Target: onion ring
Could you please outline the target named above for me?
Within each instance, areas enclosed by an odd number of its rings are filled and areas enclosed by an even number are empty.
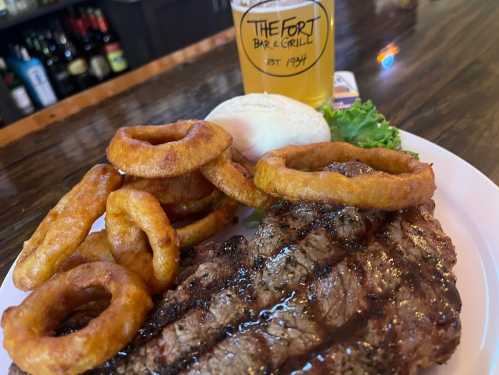
[[[31,290],[49,279],[56,271],[60,263],[74,252],[87,235],[94,221],[104,213],[108,194],[121,186],[122,178],[118,172],[111,165],[101,164],[93,167],[73,189],[64,196],[42,221],[29,240],[25,242],[21,253],[15,267],[13,277],[15,286],[23,290]]]
[[[26,372],[41,375],[79,374],[100,364],[114,355],[132,339],[143,322],[147,312],[152,308],[153,304],[142,281],[136,276],[118,265],[104,262],[97,262],[81,265],[65,273],[59,274],[37,289],[18,306],[8,308],[2,316],[2,325],[4,332],[4,346],[17,365]],[[80,330],[65,336],[53,337],[51,334],[68,314],[76,308],[94,298],[93,288],[99,286],[112,295],[110,305],[96,318],[90,321],[88,325]],[[89,295],[86,290],[92,290]]]
[[[112,247],[112,253],[118,263],[140,275],[154,293],[162,291],[172,283],[177,273],[179,266],[179,248],[176,233],[158,200],[152,195],[146,192],[129,189],[121,189],[110,194],[107,203],[107,211],[105,220],[108,239]]]
[[[84,241],[80,245],[72,255],[62,261],[58,267],[57,272],[61,272],[69,270],[81,264],[100,261],[114,262],[110,244],[107,238],[107,232],[104,230],[98,232],[90,233]]]
[[[181,121],[168,125],[127,127],[118,129],[107,150],[107,156],[113,165],[131,175],[141,177],[169,177],[178,176],[195,170],[210,161],[216,158],[232,144],[232,136],[220,127],[208,121],[192,120],[190,121]]]
[[[385,149],[363,149],[344,142],[328,142],[301,146],[291,146],[269,152],[256,165],[255,182],[258,187],[269,194],[290,200],[298,200],[328,202],[367,208],[373,208],[387,210],[396,210],[420,204],[429,199],[436,188],[431,165],[420,162],[406,153]],[[308,172],[320,169],[332,162],[341,162],[358,160],[380,171],[350,178],[336,172],[323,171],[317,172]]]
[[[181,203],[166,205],[163,206],[168,216],[171,220],[175,220],[187,217],[196,214],[203,213],[208,211],[218,202],[224,197],[224,194],[219,191],[220,190],[215,189],[211,194],[205,197],[200,199]]]
[[[232,147],[231,150],[232,156],[232,160],[236,163],[242,166],[249,174],[252,178],[254,176],[256,164],[247,159],[247,158],[234,147]]]
[[[207,196],[214,191],[214,187],[198,170],[187,174],[175,177],[159,178],[145,178],[129,177],[125,179],[125,183],[123,187],[138,190],[145,191],[154,195],[159,200],[161,204],[172,204],[198,200]]]
[[[271,197],[256,187],[248,171],[246,171],[242,165],[234,162],[232,159],[231,149],[228,149],[218,158],[202,167],[201,171],[208,180],[220,190],[233,199],[250,207],[259,208],[263,208],[269,206],[272,201]]]
[[[183,227],[176,229],[179,242],[181,247],[188,247],[193,246],[207,239],[224,228],[234,220],[235,212],[238,207],[238,203],[228,197],[224,197],[214,208],[212,212],[205,217],[195,222]]]

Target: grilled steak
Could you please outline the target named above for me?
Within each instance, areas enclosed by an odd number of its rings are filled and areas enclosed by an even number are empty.
[[[308,373],[361,374],[414,374],[421,368],[443,363],[450,357],[459,342],[461,304],[452,270],[456,260],[453,245],[433,216],[434,203],[396,212],[387,212],[321,204],[281,202],[271,207],[251,242],[237,236],[221,245],[211,244],[198,248],[185,260],[177,288],[166,293],[159,301],[133,342],[112,359],[87,374],[235,374]],[[358,163],[346,165],[337,164],[327,167],[350,176],[373,172]],[[14,365],[10,374],[20,374]]]

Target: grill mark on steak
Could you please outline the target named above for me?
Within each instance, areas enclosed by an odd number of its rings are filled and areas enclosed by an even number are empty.
[[[196,271],[188,277],[174,290],[167,291],[149,318],[139,331],[137,339],[139,344],[146,342],[151,338],[159,334],[161,329],[166,325],[178,319],[186,313],[191,308],[204,304],[213,292],[223,287],[227,280],[241,265],[246,263],[248,255],[247,248],[247,242],[245,238],[241,236],[236,236],[225,242],[220,246],[216,246],[214,251],[209,253],[215,258],[213,260],[197,264]]]
[[[331,269],[330,274],[313,282],[292,295],[283,308],[274,311],[270,315],[261,319],[247,331],[241,331],[235,335],[225,340],[214,348],[210,354],[204,357],[192,366],[187,373],[192,374],[221,373],[261,373],[265,371],[272,373],[289,357],[298,356],[319,344],[326,339],[327,334],[337,328],[338,335],[345,326],[349,332],[345,336],[351,333],[350,326],[362,325],[363,319],[357,319],[358,312],[365,309],[366,302],[365,293],[361,290],[362,286],[357,274],[349,268],[344,260]],[[352,294],[354,298],[349,300],[350,304],[346,304],[344,297],[332,306],[324,306],[323,302],[317,295],[333,300],[338,296],[337,290],[346,291],[344,287],[347,284],[353,287]],[[244,353],[238,350],[238,346],[244,346]],[[272,353],[272,356],[261,356],[266,352]],[[237,356],[231,355],[237,352]]]
[[[411,288],[406,285],[402,285],[383,307],[383,316],[366,321],[368,325],[365,333],[362,337],[342,342],[334,342],[328,347],[328,343],[306,355],[302,361],[293,362],[283,373],[291,373],[296,375],[333,373],[338,374],[350,373],[361,374],[416,374],[419,369],[446,362],[458,344],[460,331],[459,318],[457,313],[453,321],[444,326],[432,319],[432,315],[428,308],[421,308],[422,299],[414,300]],[[431,291],[427,298],[432,296]]]

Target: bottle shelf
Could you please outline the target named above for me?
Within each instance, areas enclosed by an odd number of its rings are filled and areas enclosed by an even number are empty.
[[[26,22],[45,15],[61,10],[69,6],[77,4],[82,2],[86,0],[60,0],[53,4],[38,7],[29,11],[15,15],[9,15],[0,19],[0,31]]]

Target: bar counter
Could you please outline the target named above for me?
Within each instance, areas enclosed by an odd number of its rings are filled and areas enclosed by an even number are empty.
[[[337,1],[336,64],[337,70],[349,70],[355,72],[362,98],[372,100],[394,125],[430,140],[453,152],[475,166],[495,182],[499,184],[499,47],[499,3],[495,0],[420,0],[417,9],[396,9],[386,1]],[[0,271],[3,278],[27,239],[48,211],[82,176],[92,165],[105,161],[105,148],[117,128],[128,125],[169,123],[178,119],[202,118],[218,103],[243,92],[235,43],[231,40],[226,44],[192,55],[186,60],[178,59],[166,69],[156,69],[161,74],[149,74],[143,83],[119,85],[118,94],[111,97],[100,93],[87,92],[87,96],[99,99],[97,104],[90,103],[79,108],[77,102],[62,103],[38,121],[26,119],[22,126],[0,130],[0,207]],[[400,51],[392,68],[382,69],[376,60],[378,53],[390,42],[396,43]]]

